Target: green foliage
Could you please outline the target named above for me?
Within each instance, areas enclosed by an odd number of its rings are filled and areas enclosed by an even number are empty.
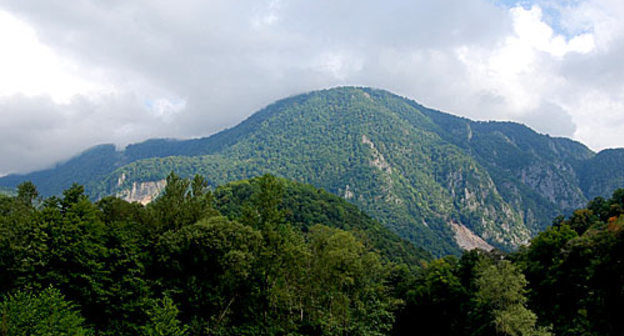
[[[21,291],[4,296],[0,304],[0,335],[5,336],[58,335],[65,335],[80,336],[93,335],[93,331],[86,327],[84,318],[81,317],[74,304],[68,302],[58,290],[50,287],[35,295],[30,292]]]
[[[17,200],[23,204],[29,207],[35,206],[33,205],[39,195],[36,186],[31,182],[27,181],[20,184],[17,188]]]
[[[3,290],[26,288],[37,291],[52,284],[74,302],[79,303],[84,316],[97,325],[110,325],[125,330],[134,330],[133,325],[126,325],[126,319],[132,319],[141,314],[135,312],[142,307],[142,298],[148,291],[145,280],[141,278],[143,271],[143,256],[140,250],[145,246],[144,239],[132,224],[121,222],[104,223],[100,220],[99,211],[84,195],[80,186],[74,186],[66,191],[63,199],[51,198],[46,200],[39,210],[26,205],[27,211],[10,212],[0,222],[0,231],[5,233],[0,238],[0,257],[4,269],[1,286]],[[13,210],[23,209],[25,202],[17,196],[13,204]]]
[[[178,229],[186,225],[192,224],[205,217],[209,217],[216,214],[211,207],[212,199],[212,194],[206,190],[207,184],[204,178],[199,175],[195,176],[192,181],[180,177],[173,172],[166,177],[166,186],[161,196],[149,205],[158,224],[162,224],[160,230],[164,231],[170,229]]]
[[[476,282],[477,290],[474,297],[478,310],[484,311],[493,318],[493,324],[497,334],[514,336],[551,335],[545,328],[536,328],[537,316],[526,307],[527,298],[525,297],[527,282],[523,274],[509,261],[503,260],[498,262],[482,264],[478,269]],[[485,335],[490,334],[486,330]]]
[[[537,326],[537,316],[527,307],[527,282],[520,270],[507,260],[502,260],[500,255],[475,251],[464,253],[461,259],[450,257],[439,259],[431,263],[411,281],[405,292],[406,305],[398,315],[393,334],[398,335],[408,334],[417,328],[425,334],[450,335],[550,335],[549,329]]]
[[[469,299],[468,293],[458,273],[459,265],[457,258],[453,257],[447,257],[430,262],[417,277],[408,281],[406,286],[398,296],[406,299],[405,307],[399,313],[397,317],[397,323],[394,327],[394,335],[406,335],[417,328],[425,334],[450,335],[462,334],[461,321],[465,322],[467,318],[464,305]]]
[[[281,189],[283,194],[280,202],[277,206],[284,220],[303,232],[307,232],[314,224],[321,224],[353,232],[358,238],[366,243],[369,248],[375,248],[385,259],[398,263],[403,263],[414,269],[419,268],[422,263],[431,259],[430,255],[425,251],[402,239],[379,223],[368,216],[355,206],[336,196],[325,191],[317,189],[311,186],[282,179],[278,179],[280,186],[274,186]],[[260,190],[259,178],[234,182],[218,187],[214,193],[216,208],[223,214],[232,219],[241,218],[248,207],[255,199]],[[249,212],[245,216],[250,217]]]
[[[155,302],[153,306],[147,313],[149,321],[142,329],[142,335],[147,336],[185,336],[188,328],[185,326],[181,326],[181,324],[177,317],[179,311],[173,301],[169,297],[165,297]]]
[[[170,173],[168,188],[158,200],[146,207],[111,197],[92,203],[80,185],[72,185],[61,198],[51,197],[39,202],[34,185],[24,184],[15,197],[0,196],[0,290],[2,295],[0,335],[41,334],[62,334],[59,330],[79,335],[404,335],[416,330],[429,335],[546,335],[555,334],[618,335],[624,326],[618,313],[624,310],[621,285],[624,281],[624,190],[617,190],[609,200],[598,198],[569,216],[556,218],[552,227],[536,236],[529,246],[512,255],[477,250],[432,261],[341,198],[315,188],[267,175],[224,185],[209,193],[203,178],[186,179]]]
[[[495,310],[503,310],[511,306],[518,305],[524,305],[526,301],[524,294],[524,289],[527,284],[526,278],[508,261],[504,260],[496,263],[486,263],[480,266],[477,275],[477,286],[478,290],[476,294],[477,304],[484,305]]]
[[[156,242],[156,261],[153,268],[163,291],[169,291],[171,296],[178,302],[184,319],[191,320],[193,316],[214,316],[218,324],[232,314],[232,303],[250,295],[248,284],[251,280],[251,274],[261,243],[261,235],[253,229],[228,220],[223,217],[213,217],[182,228],[178,231],[166,231]]]
[[[529,303],[540,319],[553,325],[554,334],[611,335],[616,335],[620,333],[624,325],[617,312],[624,310],[621,282],[624,281],[622,263],[624,217],[623,199],[624,190],[617,190],[609,200],[597,198],[588,203],[587,208],[577,210],[570,217],[557,220],[553,226],[533,239],[529,247],[521,251],[514,257],[525,274],[530,284]]]
[[[394,301],[388,300],[384,280],[384,267],[380,261],[378,255],[366,251],[363,244],[357,240],[354,236],[347,232],[322,226],[313,226],[310,231],[308,238],[312,255],[308,281],[308,317],[317,323],[317,327],[322,335],[348,334],[363,335],[385,335],[391,329],[394,318],[390,313]]]
[[[380,250],[385,253],[407,244],[342,199],[310,187],[278,179],[269,175],[219,188],[215,199],[200,176],[189,180],[170,173],[168,186],[161,197],[146,207],[111,197],[104,198],[94,204],[85,196],[83,186],[75,184],[63,192],[63,198],[52,197],[36,203],[35,187],[26,183],[15,197],[0,196],[0,268],[0,289],[3,294],[18,291],[37,292],[52,285],[75,304],[71,309],[79,310],[98,335],[244,335],[325,334],[383,335],[391,328],[399,299],[390,295],[392,289],[386,283],[393,265],[388,260],[402,260],[390,254],[380,256],[368,237],[381,232],[381,242],[391,245]],[[400,251],[405,260],[420,260],[420,250],[406,248]],[[229,216],[223,216],[212,205],[217,203]],[[164,293],[164,299],[154,299],[154,293]],[[327,224],[340,228],[317,225],[327,219]],[[413,273],[419,265],[410,265]],[[414,250],[418,256],[409,255]]]
[[[541,135],[522,125],[502,122],[475,122],[426,108],[410,100],[380,90],[346,87],[314,92],[285,99],[268,106],[237,126],[206,138],[181,141],[156,139],[128,146],[124,151],[116,151],[113,145],[96,147],[52,169],[23,176],[8,176],[0,179],[0,184],[14,188],[26,178],[35,181],[44,196],[58,195],[74,181],[85,185],[89,195],[95,199],[131,190],[135,184],[165,180],[172,170],[186,179],[198,174],[206,177],[206,185],[211,188],[233,181],[269,174],[308,183],[346,198],[402,237],[438,256],[461,253],[448,222],[461,223],[499,249],[511,250],[544,228],[551,218],[580,206],[595,195],[607,196],[606,191],[622,186],[621,174],[616,171],[624,156],[617,151],[607,151],[596,155],[584,146],[574,141]],[[171,214],[169,224],[176,225],[186,221]],[[599,174],[609,168],[609,174]]]

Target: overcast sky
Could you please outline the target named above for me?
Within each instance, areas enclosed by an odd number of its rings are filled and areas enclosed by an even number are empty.
[[[624,19],[624,0],[513,1],[509,0],[268,0],[174,0],[0,0],[0,175],[44,168],[99,143],[114,143],[121,148],[126,144],[156,137],[202,137],[234,125],[275,100],[298,93],[341,85],[362,85],[386,89],[431,107],[478,120],[510,120],[522,122],[542,133],[575,138],[595,150],[624,146]]]

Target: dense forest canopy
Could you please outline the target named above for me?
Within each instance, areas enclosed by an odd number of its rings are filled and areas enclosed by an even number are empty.
[[[227,184],[210,191],[201,175],[188,180],[171,173],[162,196],[146,206],[109,196],[93,203],[77,183],[64,191],[62,197],[40,198],[34,183],[21,183],[15,196],[0,196],[0,335],[412,335],[620,335],[624,323],[618,314],[624,310],[624,190],[617,190],[611,199],[596,198],[567,218],[559,217],[527,246],[511,254],[475,250],[434,260],[430,255],[406,242],[342,199],[315,188],[268,175]]]

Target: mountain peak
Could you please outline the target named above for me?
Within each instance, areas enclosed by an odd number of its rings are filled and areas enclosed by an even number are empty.
[[[186,177],[201,173],[214,186],[267,173],[311,184],[348,199],[400,235],[437,255],[459,252],[467,237],[483,246],[512,249],[549,224],[552,217],[583,205],[591,195],[607,195],[612,187],[624,185],[624,173],[614,172],[612,180],[595,183],[596,165],[624,161],[623,155],[596,155],[578,142],[540,134],[523,125],[510,122],[477,122],[427,108],[411,100],[380,89],[347,86],[315,91],[285,98],[267,106],[236,126],[206,138],[183,140],[154,139],[131,145],[119,153],[111,145],[94,148],[52,169],[23,176],[0,177],[0,186],[13,187],[23,180],[32,180],[44,195],[58,194],[74,182],[85,184],[87,191],[94,198],[110,195],[130,195],[132,190],[145,183],[161,183],[170,171]],[[150,199],[156,195],[143,195]]]

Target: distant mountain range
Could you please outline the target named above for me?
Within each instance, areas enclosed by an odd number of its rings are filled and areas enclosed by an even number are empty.
[[[598,196],[608,197],[615,188],[624,187],[624,149],[616,149],[595,153],[579,142],[540,134],[523,125],[510,122],[477,122],[426,108],[413,101],[382,90],[366,88],[343,87],[308,93],[284,99],[270,105],[236,126],[206,138],[187,140],[154,139],[131,145],[119,152],[113,145],[96,146],[53,168],[24,175],[11,175],[0,178],[0,187],[12,188],[24,180],[34,181],[43,195],[59,194],[73,182],[83,184],[93,199],[113,194],[131,200],[147,202],[154,198],[164,186],[166,176],[172,171],[183,176],[201,174],[214,186],[267,173],[314,185],[349,200],[401,236],[437,255],[451,254],[470,247],[513,249],[550,224],[553,217],[583,206],[588,200]]]

